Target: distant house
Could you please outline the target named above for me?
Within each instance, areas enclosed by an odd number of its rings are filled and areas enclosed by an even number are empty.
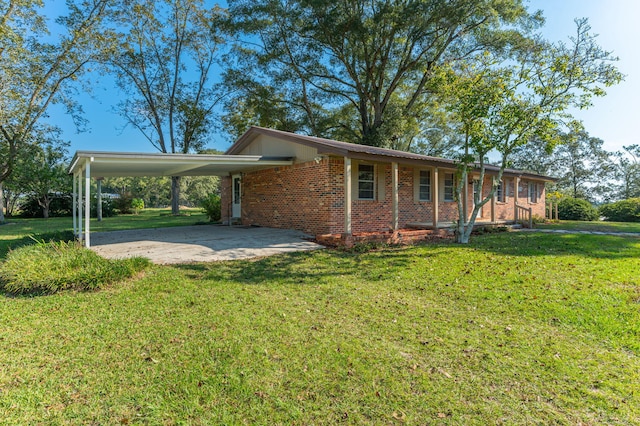
[[[252,127],[234,143],[225,156],[250,155],[265,158],[288,158],[293,161],[290,165],[232,172],[222,180],[222,219],[227,223],[297,229],[313,235],[382,232],[412,227],[435,228],[448,226],[459,217],[454,195],[456,165],[452,160],[313,137],[258,127]],[[504,173],[494,199],[483,207],[477,221],[483,223],[502,223],[515,222],[517,213],[545,217],[545,182],[552,179],[508,168]],[[468,216],[473,208],[473,191],[479,190],[476,172],[465,184],[465,204]],[[482,191],[484,195],[488,194],[492,178],[497,175],[498,167],[488,166]]]

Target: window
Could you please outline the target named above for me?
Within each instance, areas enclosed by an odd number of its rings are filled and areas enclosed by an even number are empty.
[[[454,187],[455,183],[454,178],[454,173],[444,173],[444,192],[443,190],[444,201],[454,201]]]
[[[538,186],[536,183],[530,182],[528,186],[529,197],[529,201],[532,203],[537,203],[538,201]]]
[[[431,181],[430,177],[431,175],[430,171],[420,170],[419,179],[419,201],[431,201]]]
[[[375,178],[374,165],[360,164],[358,166],[358,198],[361,199],[374,200]]]
[[[496,201],[499,202],[505,202],[506,199],[505,186],[503,181],[500,181],[496,190]]]

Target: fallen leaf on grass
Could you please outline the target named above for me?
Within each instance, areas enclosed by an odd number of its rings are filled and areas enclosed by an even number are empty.
[[[438,372],[439,372],[445,376],[446,377],[450,379],[452,378],[452,377],[448,372],[441,368],[438,368]]]
[[[392,413],[392,417],[397,420],[403,421],[403,423],[406,419],[406,417],[405,413],[397,411],[395,411]]]

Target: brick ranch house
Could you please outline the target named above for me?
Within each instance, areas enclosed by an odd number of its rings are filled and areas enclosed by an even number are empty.
[[[313,137],[258,127],[252,127],[226,151],[225,156],[248,155],[291,160],[290,165],[232,172],[222,178],[221,191],[222,217],[223,223],[297,229],[317,237],[332,235],[349,236],[360,233],[387,233],[409,228],[435,229],[449,227],[458,217],[457,205],[453,198],[456,166],[452,160]],[[493,201],[484,205],[476,221],[485,224],[512,223],[524,215],[545,217],[545,184],[550,178],[517,170],[506,169]],[[473,191],[478,189],[477,172],[465,184],[465,200],[466,214],[470,216],[473,206]],[[488,166],[482,190],[484,197],[489,192],[492,178],[497,175],[498,167]]]

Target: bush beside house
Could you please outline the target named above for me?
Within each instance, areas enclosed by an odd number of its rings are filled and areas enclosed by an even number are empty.
[[[210,194],[208,197],[201,201],[200,205],[204,210],[208,217],[210,222],[216,222],[220,221],[221,217],[221,199],[219,195],[215,194]]]
[[[593,205],[584,199],[568,198],[562,198],[558,204],[558,215],[560,220],[594,221],[599,219],[599,212]]]
[[[630,198],[632,199],[623,200],[609,204],[604,205],[600,207],[600,213],[607,221],[624,222],[640,222],[640,198]]]

